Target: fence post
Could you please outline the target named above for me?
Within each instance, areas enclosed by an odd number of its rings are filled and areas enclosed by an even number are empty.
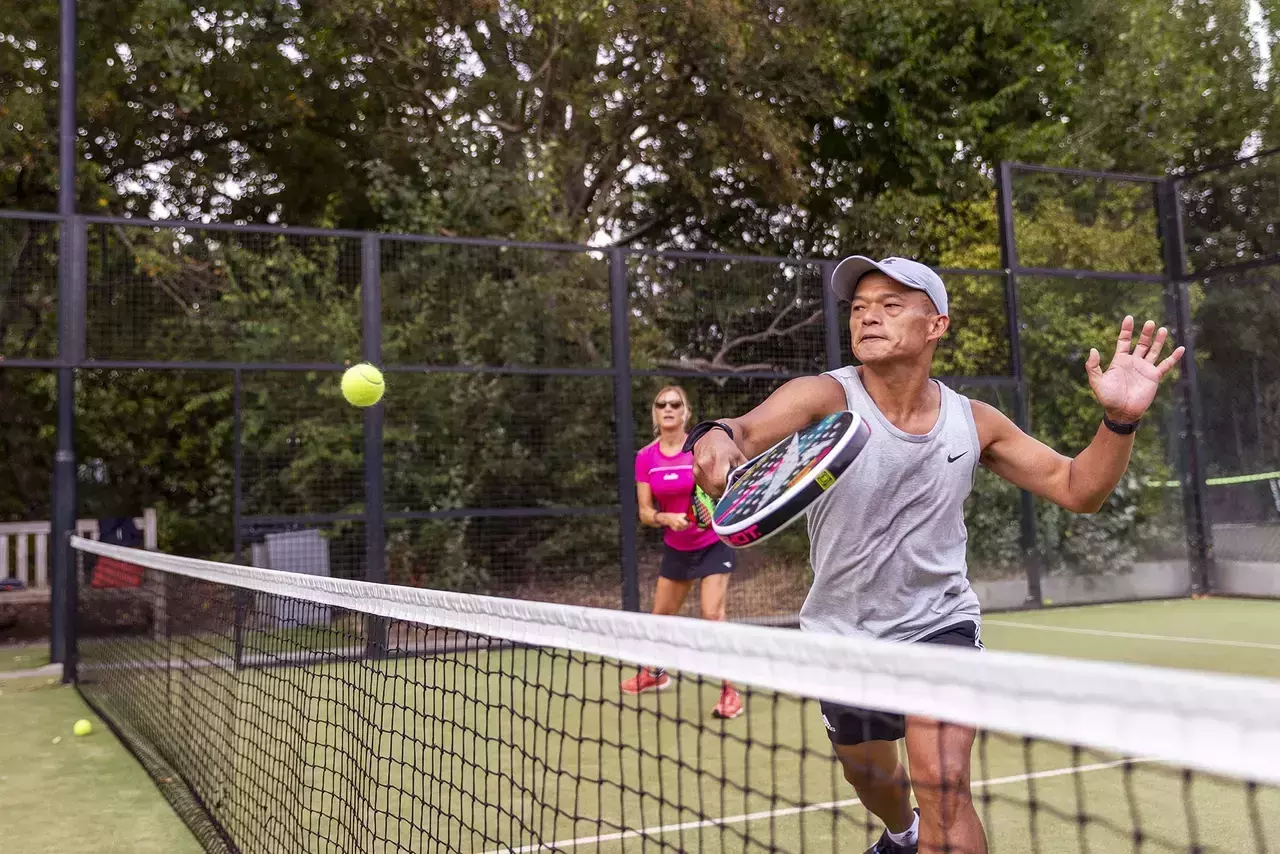
[[[1020,429],[1030,434],[1029,402],[1020,340],[1021,320],[1017,272],[1019,268],[1014,219],[1012,167],[1010,163],[1001,161],[998,175],[998,214],[1000,233],[1001,262],[1004,272],[1006,309],[1010,347],[1011,372],[1016,382],[1014,397],[1014,419]],[[1020,490],[1020,546],[1025,562],[1028,588],[1026,604],[1038,608],[1043,605],[1042,582],[1043,563],[1037,540],[1035,498],[1028,490]]]
[[[615,458],[619,513],[621,580],[621,602],[624,610],[639,611],[640,605],[637,547],[637,502],[633,472],[635,446],[629,325],[629,292],[625,252],[616,246],[609,253],[610,306],[615,428]]]
[[[74,449],[74,396],[75,366],[83,354],[77,330],[82,331],[83,305],[85,266],[83,262],[84,241],[80,239],[84,224],[75,220],[77,205],[77,117],[76,102],[77,28],[75,0],[60,0],[59,71],[59,172],[58,209],[60,217],[59,292],[59,333],[57,381],[58,416],[52,494],[52,530],[51,661],[63,664],[63,682],[75,680],[76,569],[69,539],[76,529],[76,467]]]
[[[1203,445],[1203,416],[1196,360],[1195,334],[1186,275],[1185,239],[1182,224],[1181,202],[1176,178],[1166,178],[1156,186],[1157,219],[1161,239],[1166,280],[1165,308],[1174,317],[1175,341],[1186,348],[1180,367],[1180,376],[1176,386],[1178,402],[1178,425],[1181,442],[1180,477],[1188,553],[1193,566],[1192,593],[1209,593],[1212,588],[1213,564],[1212,531],[1205,500],[1205,459]]]
[[[243,411],[243,371],[238,367],[233,370],[233,468],[232,491],[233,541],[233,563],[243,564],[242,503]],[[242,665],[244,649],[244,629],[253,594],[243,589],[237,589],[234,594],[235,608],[233,631],[233,663],[236,670]]]
[[[63,682],[75,681],[76,628],[78,591],[77,560],[68,540],[76,532],[77,510],[76,461],[74,443],[75,371],[84,357],[85,327],[85,297],[87,273],[86,252],[86,223],[80,216],[63,218],[60,242],[59,332],[59,366],[57,370],[57,426],[53,484],[53,513],[50,549],[52,561],[51,632],[51,660],[63,664]]]
[[[364,489],[365,509],[364,518],[366,553],[366,581],[386,584],[387,578],[383,452],[385,404],[381,402],[364,409]],[[361,238],[362,274],[361,278],[363,357],[366,362],[380,366],[382,361],[381,285],[380,240],[378,234],[368,233]],[[388,641],[386,619],[369,615],[366,627],[366,652],[369,657],[385,657]]]
[[[826,370],[831,371],[842,367],[843,357],[841,350],[841,330],[838,300],[831,287],[832,278],[837,262],[826,261],[821,263],[825,356]]]

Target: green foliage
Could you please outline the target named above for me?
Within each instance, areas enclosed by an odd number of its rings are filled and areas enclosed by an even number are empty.
[[[232,0],[197,7],[177,0],[81,0],[79,201],[83,211],[322,225],[431,235],[501,237],[807,257],[896,252],[958,268],[998,269],[993,164],[1010,158],[1148,173],[1230,158],[1244,145],[1275,143],[1272,3],[1257,45],[1240,0],[882,3],[865,0],[710,0],[664,6],[594,0],[441,2],[327,0],[304,4]],[[611,377],[524,377],[529,366],[605,369],[612,365],[608,255],[399,241],[382,243],[383,359],[392,366],[502,367],[506,374],[390,372],[386,414],[387,493],[391,512],[612,504],[616,487]],[[106,515],[158,503],[168,549],[229,555],[233,431],[242,431],[245,514],[361,512],[361,415],[341,403],[329,373],[244,372],[242,422],[233,421],[231,372],[90,371],[81,374],[77,441],[85,512]],[[95,225],[90,228],[87,349],[90,358],[344,364],[362,358],[360,241]],[[702,261],[627,254],[633,365],[649,372],[704,367],[807,372],[825,366],[819,268],[800,262]],[[488,518],[396,521],[388,542],[393,578],[476,590],[557,573],[613,572],[617,548],[614,522]],[[1068,453],[1085,445],[1098,421],[1082,375],[1089,346],[1107,352],[1123,313],[1164,318],[1160,295],[1146,286],[1023,280],[1023,335],[1035,434]],[[1149,188],[1022,175],[1014,224],[1022,264],[1142,272],[1162,268]],[[11,3],[0,29],[0,208],[52,209],[56,192],[57,3]],[[1099,516],[1083,518],[1040,507],[1041,540],[1062,567],[1117,565],[1170,530],[1168,499],[1142,485],[1171,471],[1159,430],[1140,433],[1133,474]],[[56,357],[56,228],[0,221],[0,357]],[[51,374],[0,369],[6,415],[0,516],[46,517],[53,430]],[[945,376],[1006,374],[1011,363],[1003,277],[950,275],[955,321],[934,368]],[[1260,231],[1275,182],[1255,181],[1251,193],[1195,184],[1187,192],[1197,221],[1196,264],[1274,252],[1274,236]],[[1260,387],[1280,381],[1266,363],[1276,288],[1255,278],[1246,303],[1208,287],[1203,295],[1204,342],[1227,377],[1238,360],[1262,361]],[[1017,567],[1017,491],[983,476],[969,516],[975,566],[999,573]],[[777,386],[776,380],[686,381],[699,416],[743,411]],[[636,438],[649,436],[648,403],[665,378],[645,375],[634,382]],[[357,553],[363,533],[342,521],[334,535]],[[1151,420],[1169,430],[1168,392]]]
[[[1019,280],[1023,358],[1029,393],[1031,429],[1037,438],[1069,455],[1088,445],[1099,425],[1100,413],[1085,378],[1084,364],[1091,346],[1099,350],[1105,363],[1114,349],[1120,321],[1126,314],[1167,324],[1162,285],[1082,279],[1024,278]],[[1021,262],[1027,266],[1124,272],[1158,272],[1160,250],[1148,185],[1117,185],[1037,176],[1020,196],[1014,222]],[[1164,489],[1147,485],[1147,480],[1167,480],[1175,466],[1166,449],[1172,427],[1172,382],[1167,383],[1145,421],[1154,428],[1139,432],[1130,471],[1099,514],[1076,516],[1046,502],[1037,502],[1037,542],[1048,568],[1085,572],[1114,571],[1151,552],[1155,541],[1180,539],[1180,520]],[[1002,279],[968,277],[950,280],[960,319],[960,346],[942,350],[934,366],[942,373],[968,374],[976,365],[972,355],[1007,348],[1006,314],[992,310],[1005,293]],[[978,480],[968,513],[972,560],[984,572],[999,574],[1013,570],[1019,564],[1017,492],[996,478],[988,477]],[[970,267],[989,262],[999,247],[974,243],[956,248],[942,258],[946,265]],[[975,304],[988,308],[973,319],[968,309]],[[993,203],[987,216],[995,217]]]

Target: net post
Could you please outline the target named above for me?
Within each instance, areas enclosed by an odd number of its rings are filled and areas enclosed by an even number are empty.
[[[1192,565],[1192,593],[1209,593],[1212,589],[1214,564],[1211,523],[1206,509],[1202,406],[1196,361],[1195,336],[1186,271],[1187,263],[1178,180],[1170,176],[1156,185],[1157,220],[1163,252],[1165,278],[1165,309],[1174,319],[1175,342],[1186,348],[1176,386],[1179,437],[1182,441],[1179,455],[1181,488],[1188,552]]]
[[[638,511],[633,474],[634,424],[629,327],[629,295],[625,253],[616,247],[609,251],[609,268],[615,432],[615,452],[619,513],[621,580],[621,603],[624,610],[638,611],[640,607],[636,524]]]
[[[839,302],[831,287],[836,262],[824,261],[821,265],[825,352],[826,367],[827,371],[836,370],[842,366],[841,341],[839,315]]]
[[[384,403],[380,403],[364,408],[363,421],[365,564],[365,577],[368,582],[387,583],[387,572],[385,545],[384,473],[383,464]],[[365,233],[361,239],[362,274],[361,278],[363,355],[364,361],[380,366],[382,361],[380,237],[373,233]],[[366,654],[370,657],[385,657],[387,649],[387,620],[369,614],[366,618]]]
[[[1030,418],[1027,387],[1020,336],[1021,320],[1017,270],[1019,269],[1014,220],[1012,164],[1002,160],[999,167],[997,188],[1001,259],[1004,277],[1006,311],[1010,346],[1010,369],[1016,383],[1014,394],[1014,421],[1022,431],[1030,433]],[[1042,558],[1037,541],[1035,497],[1028,490],[1020,490],[1020,545],[1027,575],[1027,596],[1024,604],[1037,608],[1043,605],[1042,582]]]

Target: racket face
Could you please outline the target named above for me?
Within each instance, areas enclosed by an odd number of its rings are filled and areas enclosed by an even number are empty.
[[[829,487],[861,450],[869,434],[869,428],[855,412],[843,411],[828,416],[794,434],[750,462],[717,503],[712,525],[723,540],[734,546],[752,545],[783,528]]]

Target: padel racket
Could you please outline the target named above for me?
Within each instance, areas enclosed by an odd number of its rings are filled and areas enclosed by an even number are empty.
[[[870,428],[857,413],[848,410],[835,413],[793,434],[730,473],[726,490],[715,506],[711,526],[723,541],[737,549],[755,545],[782,530],[797,518],[843,474],[865,446],[870,436]]]
[[[690,505],[686,513],[686,520],[700,530],[704,530],[712,527],[714,511],[716,504],[715,500],[700,487],[695,485],[690,501]]]

